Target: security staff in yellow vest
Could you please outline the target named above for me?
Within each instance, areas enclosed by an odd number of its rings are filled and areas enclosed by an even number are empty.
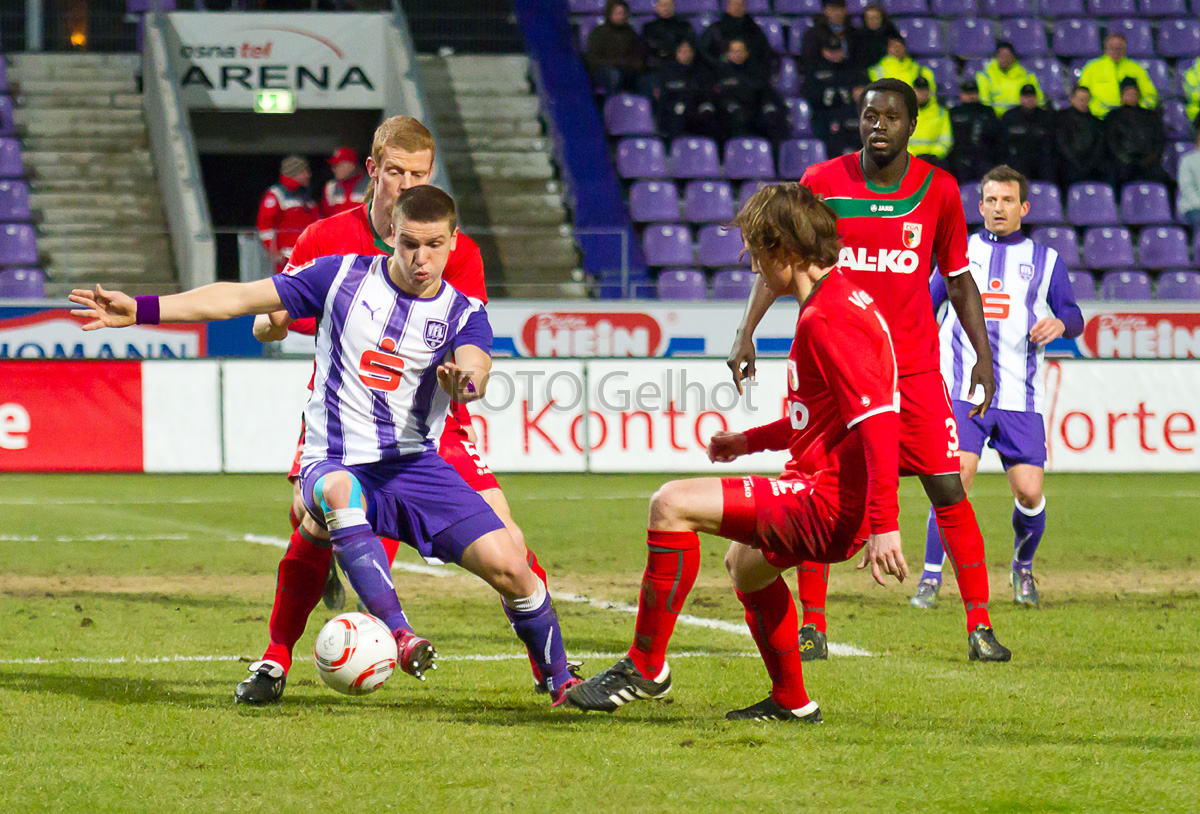
[[[976,73],[975,80],[979,88],[980,101],[993,108],[998,116],[1019,104],[1020,90],[1024,85],[1033,85],[1037,91],[1038,99],[1037,103],[1040,107],[1045,104],[1045,96],[1041,89],[1036,76],[1021,65],[1018,60],[1013,45],[1007,41],[1000,41],[997,45],[995,58],[987,63],[982,71]]]
[[[1198,127],[1195,123],[1197,116],[1200,116],[1200,57],[1197,57],[1185,73],[1182,81],[1188,119],[1193,122],[1193,126]]]
[[[899,79],[915,87],[915,80],[919,77],[924,77],[931,87],[935,87],[935,80],[931,70],[918,64],[908,55],[905,38],[897,32],[888,38],[886,56],[869,69],[869,77],[871,81],[887,78]]]
[[[933,94],[930,84],[923,76],[918,76],[912,84],[918,101],[918,114],[913,133],[909,140],[909,152],[940,167],[945,168],[945,161],[953,145],[951,122],[947,111],[939,105]]]
[[[1126,57],[1126,41],[1124,35],[1112,32],[1105,38],[1104,55],[1092,60],[1085,65],[1079,79],[1079,84],[1088,87],[1091,93],[1091,112],[1099,118],[1103,118],[1113,109],[1121,105],[1120,83],[1123,79],[1132,78],[1137,81],[1142,107],[1152,109],[1158,106],[1158,92],[1144,67]]]

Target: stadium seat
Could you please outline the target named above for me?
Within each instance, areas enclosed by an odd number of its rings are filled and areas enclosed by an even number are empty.
[[[29,266],[38,264],[38,256],[35,233],[33,227],[28,224],[5,224],[0,227],[0,266]]]
[[[1076,269],[1081,267],[1080,249],[1075,229],[1071,227],[1043,227],[1032,230],[1029,237],[1036,243],[1056,250],[1066,266],[1070,269]]]
[[[717,300],[727,300],[746,301],[753,286],[755,276],[753,272],[741,269],[728,269],[716,272],[713,278],[712,299]]]
[[[23,177],[24,171],[19,142],[14,138],[0,138],[0,178],[16,178]]]
[[[1054,19],[1059,19],[1069,17],[1077,17],[1085,14],[1084,4],[1083,0],[1042,0],[1042,7],[1040,12],[1043,16]]]
[[[638,15],[648,15],[654,13],[655,0],[628,0],[631,14]]]
[[[1070,84],[1067,80],[1067,75],[1059,61],[1053,57],[1035,57],[1023,62],[1028,70],[1035,74],[1044,92],[1051,96],[1066,95],[1070,89]]]
[[[1171,140],[1180,140],[1189,139],[1191,135],[1191,123],[1188,119],[1184,101],[1177,99],[1166,99],[1161,101],[1161,106],[1167,138]]]
[[[922,65],[929,68],[934,76],[938,94],[956,102],[958,96],[958,87],[959,81],[957,67],[953,59],[949,58],[936,58],[922,59]]]
[[[739,229],[727,229],[718,225],[710,224],[700,228],[697,238],[697,254],[700,265],[711,268],[718,267],[749,267],[749,255],[742,256],[744,247]]]
[[[1107,184],[1088,182],[1082,182],[1071,185],[1068,190],[1067,215],[1068,222],[1076,226],[1116,225],[1120,223],[1117,211],[1115,195],[1111,187]]]
[[[578,49],[581,53],[585,51],[588,38],[592,30],[605,22],[603,16],[593,16],[579,17],[574,20],[577,33],[577,41]]]
[[[13,115],[13,105],[11,97],[4,95],[0,95],[0,137],[7,136],[15,136],[15,127]]]
[[[966,219],[967,225],[981,225],[984,221],[983,217],[979,210],[979,204],[981,200],[981,184],[977,182],[972,182],[961,185],[960,190],[960,196]]]
[[[1100,31],[1098,22],[1093,19],[1069,19],[1056,22],[1053,29],[1052,42],[1052,50],[1060,58],[1085,57],[1090,58],[1100,55],[1101,51]]]
[[[1137,14],[1136,0],[1087,0],[1087,13],[1093,16],[1102,17],[1120,17],[1133,16]]]
[[[1141,15],[1147,17],[1185,17],[1188,13],[1187,0],[1140,0],[1139,6]]]
[[[1187,235],[1183,228],[1175,226],[1144,228],[1139,235],[1138,248],[1139,266],[1149,269],[1182,269],[1191,268]]]
[[[603,14],[606,3],[605,0],[568,0],[568,11],[573,14]]]
[[[1039,0],[983,0],[983,15],[990,17],[1035,17],[1039,12]]]
[[[1170,198],[1167,188],[1163,184],[1141,182],[1125,184],[1121,193],[1120,218],[1123,223],[1132,225],[1170,224],[1172,220]]]
[[[925,0],[884,0],[883,5],[888,14],[894,17],[919,16],[924,16],[930,13],[929,3]]]
[[[725,177],[732,180],[769,179],[775,177],[774,161],[770,144],[765,138],[732,138],[725,144],[724,163]]]
[[[638,34],[641,34],[645,25],[654,19],[654,16],[650,15],[631,15],[630,20],[630,24]]]
[[[1152,285],[1149,277],[1145,272],[1134,270],[1116,270],[1105,273],[1101,279],[1101,290],[1102,298],[1109,300],[1142,301],[1152,299]]]
[[[1086,230],[1083,243],[1083,262],[1088,269],[1099,270],[1128,268],[1134,265],[1133,247],[1129,231],[1122,227],[1111,228],[1107,227],[1097,227]]]
[[[642,243],[647,265],[654,267],[691,265],[695,259],[692,247],[690,230],[685,226],[677,224],[656,224],[647,227],[643,235]]]
[[[790,181],[798,181],[808,167],[826,160],[827,158],[825,145],[822,141],[814,139],[795,139],[781,142],[779,156],[778,178]]]
[[[681,137],[673,140],[671,145],[668,163],[670,175],[678,179],[701,179],[722,177],[717,145],[712,139],[699,137]]]
[[[951,17],[974,17],[979,16],[979,5],[978,0],[931,0],[931,7],[933,14],[940,18]]]
[[[1200,21],[1193,19],[1174,19],[1161,21],[1158,28],[1157,51],[1159,56],[1167,59],[1193,57],[1200,55]]]
[[[27,268],[0,269],[0,298],[43,298],[45,275],[40,269]]]
[[[739,212],[745,205],[748,200],[756,191],[764,186],[768,185],[768,182],[762,181],[748,181],[740,187],[736,208]]]
[[[1126,37],[1127,55],[1131,59],[1151,58],[1156,56],[1153,28],[1149,20],[1142,19],[1121,19],[1109,21],[1106,28],[1106,34],[1119,33]]]
[[[808,17],[800,17],[798,18],[792,18],[789,23],[787,41],[787,50],[789,54],[798,55],[801,51],[801,47],[804,34],[812,27],[812,19]]]
[[[713,181],[690,181],[685,188],[683,211],[684,220],[694,223],[723,223],[731,221],[735,215],[732,190],[728,183]]]
[[[1157,89],[1161,89],[1161,96],[1169,95],[1167,91],[1171,85],[1171,76],[1169,68],[1165,60],[1156,58],[1141,58],[1133,60],[1146,69],[1150,79]]]
[[[1069,277],[1073,294],[1077,301],[1089,301],[1097,299],[1096,285],[1095,279],[1091,273],[1086,271],[1069,271]]]
[[[617,150],[617,173],[624,178],[664,178],[667,174],[667,164],[664,150],[661,140],[650,138],[627,138],[619,142]]]
[[[1008,41],[1012,43],[1018,56],[1022,59],[1030,57],[1046,55],[1050,53],[1044,24],[1039,20],[1026,18],[1014,18],[1002,21],[1000,25],[1000,39]]]
[[[773,83],[775,90],[786,99],[798,97],[800,92],[801,84],[801,78],[794,59],[786,55],[781,57],[779,70],[774,78]]]
[[[957,18],[951,21],[949,31],[950,53],[962,58],[981,57],[990,57],[994,54],[996,42],[995,29],[992,21],[969,18]]]
[[[1028,184],[1028,200],[1030,204],[1030,210],[1022,222],[1033,225],[1060,224],[1064,222],[1062,203],[1060,193],[1056,184],[1035,181]]]
[[[679,201],[678,192],[674,183],[667,181],[639,181],[632,186],[629,193],[630,217],[636,223],[654,222],[677,222],[679,218]]]
[[[646,97],[630,94],[618,94],[608,98],[605,102],[603,112],[606,130],[610,135],[623,136],[654,135],[655,129],[650,100]]]
[[[795,137],[808,137],[813,135],[810,109],[806,100],[798,98],[789,98],[785,100],[788,110],[788,119],[791,135]]]
[[[1158,300],[1187,301],[1200,302],[1200,273],[1192,271],[1172,271],[1161,273],[1158,279],[1157,296]]]
[[[914,57],[929,56],[946,57],[947,53],[942,41],[940,29],[937,20],[930,18],[900,18],[893,21],[900,32],[905,38],[907,49]]]
[[[716,14],[712,13],[705,13],[692,16],[688,18],[692,25],[698,37],[703,35],[704,32],[718,19]]]
[[[755,20],[762,28],[762,20],[758,18],[762,15],[767,15],[771,13],[771,5],[770,0],[745,0],[745,7],[747,14],[755,18]]]
[[[22,180],[6,180],[0,182],[0,223],[23,223],[31,221],[31,215],[28,196],[28,185]]]
[[[812,16],[822,13],[822,0],[774,0],[774,10],[776,14],[788,16]]]
[[[704,273],[695,269],[673,269],[660,271],[657,280],[657,288],[658,298],[664,300],[707,300],[707,287]]]
[[[720,5],[719,0],[676,0],[675,5],[675,13],[681,15],[718,14]]]
[[[773,51],[777,53],[783,53],[786,49],[786,44],[783,24],[781,20],[776,17],[756,17],[756,21],[764,33],[769,44]]]

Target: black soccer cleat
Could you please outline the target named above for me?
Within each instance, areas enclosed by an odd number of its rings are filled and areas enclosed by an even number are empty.
[[[573,687],[566,694],[566,701],[579,709],[595,711],[613,712],[629,702],[644,699],[660,699],[668,693],[672,683],[669,668],[664,669],[665,675],[660,681],[644,678],[627,655],[611,667]]]
[[[279,701],[283,693],[287,677],[282,667],[274,662],[266,661],[256,661],[248,667],[251,675],[239,683],[235,688],[235,703],[242,703],[254,706],[265,706]]]
[[[329,573],[323,590],[322,599],[326,609],[340,611],[345,607],[346,594],[338,573],[338,568],[335,560],[331,560]]]
[[[800,626],[798,642],[802,662],[828,659],[828,648],[827,637],[825,633],[817,629],[815,625],[809,624]]]
[[[999,643],[990,627],[980,624],[969,636],[969,659],[973,661],[994,662],[1008,662],[1011,658],[1011,651]]]
[[[726,720],[737,721],[745,720],[764,721],[804,722],[812,724],[823,724],[823,718],[820,710],[815,702],[810,702],[804,709],[811,707],[811,711],[803,714],[798,714],[784,707],[768,695],[767,698],[749,707],[728,712],[725,716]]]

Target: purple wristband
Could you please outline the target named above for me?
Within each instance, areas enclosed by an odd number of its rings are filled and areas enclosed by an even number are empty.
[[[135,298],[136,306],[136,324],[144,324],[155,325],[160,323],[160,305],[159,296],[139,296]]]

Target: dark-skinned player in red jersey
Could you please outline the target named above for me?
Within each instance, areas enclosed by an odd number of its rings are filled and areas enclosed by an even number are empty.
[[[699,571],[699,531],[733,540],[724,560],[771,681],[771,692],[762,702],[727,713],[726,719],[822,722],[821,710],[807,695],[803,680],[796,608],[782,573],[804,561],[841,562],[864,550],[860,569],[868,565],[881,585],[885,572],[901,580],[907,575],[898,528],[899,431],[896,362],[887,323],[868,294],[855,287],[836,264],[840,246],[834,212],[805,187],[793,183],[764,187],[752,196],[736,219],[759,280],[773,296],[791,295],[802,303],[788,363],[787,417],[743,433],[717,432],[708,445],[709,459],[723,463],[764,449],[789,450],[792,458],[779,478],[755,477],[699,478],[669,482],[652,496],[647,541],[649,552],[642,583],[633,645],[624,659],[568,691],[567,702],[581,709],[611,712],[634,700],[661,698],[673,685],[665,654],[676,620]]]
[[[395,116],[384,121],[375,131],[371,154],[366,163],[371,182],[366,204],[314,223],[303,231],[290,257],[289,270],[329,255],[391,255],[391,209],[401,191],[431,182],[435,145],[429,130],[413,117]],[[260,706],[278,701],[283,692],[295,644],[303,633],[310,613],[325,593],[327,605],[336,609],[345,599],[332,559],[332,548],[322,542],[307,516],[299,491],[299,466],[304,437],[303,428],[289,479],[294,483],[291,519],[293,533],[278,572],[277,588],[269,624],[270,642],[261,660],[250,665],[250,676],[235,687],[235,701]],[[513,519],[500,486],[476,450],[469,412],[461,404],[453,403],[437,451],[494,510],[514,539],[524,546],[524,536]],[[483,264],[477,244],[460,231],[444,271],[444,280],[465,295],[487,302]],[[312,335],[316,330],[315,319],[292,320],[285,310],[256,318],[254,333],[260,341],[279,341],[291,331]],[[435,653],[428,641],[412,634],[402,644],[400,668],[418,677],[431,666]],[[547,577],[532,552],[526,549],[529,566],[545,585]],[[389,566],[394,559],[400,542],[384,539]],[[535,667],[534,679],[544,689]]]
[[[1012,653],[995,639],[988,612],[989,589],[982,535],[959,474],[957,425],[939,368],[937,329],[927,283],[935,265],[945,279],[949,298],[979,359],[971,372],[972,389],[983,388],[983,402],[972,414],[985,412],[995,390],[993,362],[978,289],[968,271],[966,223],[957,184],[949,174],[909,154],[907,146],[916,124],[918,108],[914,90],[901,80],[883,79],[869,84],[862,95],[859,124],[863,150],[809,167],[799,182],[823,198],[838,215],[837,229],[843,245],[838,264],[848,279],[873,297],[893,332],[899,377],[900,407],[900,474],[918,476],[934,508],[943,542],[953,564],[966,611],[970,660],[1009,661]],[[825,603],[828,586],[828,565],[813,561],[800,567],[799,589],[804,612],[799,640],[804,659],[827,658]],[[728,361],[737,384],[754,376],[754,331],[775,296],[757,280]]]

